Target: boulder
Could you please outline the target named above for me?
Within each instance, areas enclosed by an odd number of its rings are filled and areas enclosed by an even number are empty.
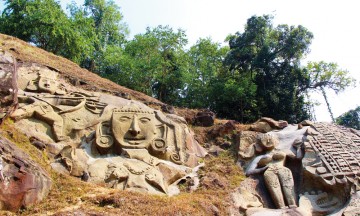
[[[27,207],[33,205],[46,197],[49,192],[52,183],[50,178],[46,171],[39,166],[38,164],[31,160],[29,156],[20,149],[16,147],[16,145],[2,136],[0,136],[0,189],[0,209],[3,210],[17,211],[22,207]]]
[[[194,119],[194,125],[206,127],[212,126],[214,123],[215,117],[215,113],[208,110],[204,110],[197,113]]]
[[[288,126],[288,125],[287,121],[285,121],[281,120],[277,121],[271,118],[265,117],[263,117],[257,121],[250,126],[250,130],[253,131],[255,131],[265,133],[269,132],[273,130],[282,129]]]

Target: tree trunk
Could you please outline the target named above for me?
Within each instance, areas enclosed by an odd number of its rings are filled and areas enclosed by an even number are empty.
[[[335,121],[330,105],[328,101],[326,93],[323,87],[320,87],[322,94],[324,98],[329,112],[333,123],[334,121],[335,123]]]

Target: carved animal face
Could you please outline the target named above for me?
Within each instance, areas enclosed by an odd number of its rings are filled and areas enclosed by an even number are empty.
[[[154,114],[144,113],[119,113],[113,115],[112,125],[113,133],[115,137],[117,142],[121,148],[147,148],[155,138],[156,134],[155,118]]]
[[[39,81],[38,82],[39,90],[42,92],[46,92],[52,94],[54,94],[56,91],[58,86],[58,82],[54,79],[53,79],[46,77],[40,77]]]

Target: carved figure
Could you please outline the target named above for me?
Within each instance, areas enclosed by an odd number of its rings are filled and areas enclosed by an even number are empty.
[[[148,108],[142,108],[132,102],[131,103],[120,108],[116,108],[112,110],[111,120],[104,121],[98,124],[96,131],[95,145],[100,154],[114,153],[120,155],[123,153],[123,149],[146,149],[150,154],[159,158],[171,161],[178,164],[182,164],[185,163],[185,159],[184,146],[184,141],[180,140],[183,134],[182,130],[169,120],[166,119],[158,112]]]
[[[284,208],[287,206],[296,207],[295,195],[294,188],[294,182],[291,170],[284,166],[286,157],[288,156],[294,158],[302,158],[301,148],[302,140],[296,140],[293,145],[296,150],[296,154],[291,154],[287,155],[284,151],[276,150],[271,151],[264,155],[257,156],[251,163],[246,171],[246,175],[251,175],[258,174],[264,172],[264,178],[265,184],[272,198],[274,203],[277,208]],[[259,137],[261,146],[264,149],[271,150],[279,143],[275,135],[264,135]]]
[[[174,116],[169,117],[138,102],[127,100],[110,95],[99,93],[95,95],[82,90],[81,92],[73,91],[75,87],[70,87],[64,90],[61,81],[57,81],[58,74],[48,69],[31,66],[31,71],[20,69],[20,81],[21,91],[19,95],[20,108],[11,115],[16,120],[30,118],[34,118],[51,125],[54,140],[61,146],[59,150],[54,147],[54,151],[56,155],[53,167],[59,168],[59,171],[97,183],[106,183],[109,187],[126,190],[133,190],[158,194],[169,194],[169,187],[175,186],[179,180],[190,174],[190,168],[198,165],[198,158],[203,157],[206,153],[193,138],[186,126],[185,120],[180,117]],[[42,124],[37,121],[30,121],[24,120],[22,124]],[[85,135],[86,139],[79,139]],[[43,126],[38,128],[48,128]],[[95,133],[91,132],[95,129]]]
[[[155,119],[155,115],[153,111],[147,111],[143,110],[133,105],[132,106],[121,108],[123,109],[116,109],[113,111],[112,122],[112,131],[115,137],[116,143],[118,148],[137,148],[135,149],[144,148],[148,148],[150,144],[154,141],[156,133]]]
[[[24,90],[34,92],[41,92],[60,95],[62,95],[66,94],[65,86],[58,82],[58,74],[55,72],[48,69],[49,68],[32,66],[31,69],[24,67],[20,67],[19,70],[19,87]]]
[[[360,153],[360,136],[343,127],[321,123],[316,123],[312,126],[319,132],[313,135],[309,134],[308,138],[308,142],[305,143],[308,150],[306,160],[302,160],[305,170],[317,176],[320,176],[324,183],[328,185],[345,184],[349,182],[356,186],[356,178],[358,178],[360,171],[360,159],[357,157]]]
[[[13,119],[18,120],[26,118],[34,117],[47,123],[51,126],[55,141],[59,142],[69,138],[65,130],[67,127],[68,130],[75,129],[82,129],[98,123],[96,121],[99,117],[101,112],[105,109],[106,105],[97,101],[93,98],[91,96],[76,92],[65,96],[57,96],[39,95],[30,93],[26,93],[18,98],[22,102],[31,103],[21,107],[14,112],[11,116]],[[76,114],[72,114],[81,109],[87,114],[86,123],[80,122],[82,119],[78,118],[82,115]]]

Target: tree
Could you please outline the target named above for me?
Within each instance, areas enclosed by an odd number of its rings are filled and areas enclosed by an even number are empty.
[[[339,69],[337,63],[327,63],[323,61],[318,62],[308,62],[307,67],[307,71],[309,78],[309,84],[305,87],[311,90],[320,91],[324,98],[330,115],[333,122],[335,121],[328,98],[327,99],[326,89],[332,89],[336,94],[344,90],[348,87],[355,85],[355,80],[349,76],[349,72],[346,70]]]
[[[96,40],[93,41],[94,52],[84,61],[83,61],[81,65],[86,68],[93,72],[102,73],[106,70],[108,71],[107,65],[104,64],[103,60],[108,53],[106,52],[110,49],[113,53],[114,50],[119,50],[118,48],[124,45],[125,41],[125,37],[127,36],[129,31],[126,24],[121,20],[123,20],[123,16],[120,11],[120,8],[111,0],[108,1],[104,0],[85,0],[84,7],[78,8],[79,9],[74,11],[78,14],[82,14],[87,18],[91,19],[93,24],[91,30],[96,36]]]
[[[168,26],[161,26],[161,25],[155,28],[147,28],[144,34],[135,35],[134,39],[126,43],[123,55],[127,57],[122,58],[121,66],[122,64],[121,77],[128,80],[120,83],[124,83],[129,87],[155,97],[164,102],[176,105],[179,104],[180,97],[186,83],[188,67],[186,54],[184,50],[184,47],[187,43],[185,32],[180,29],[175,31]]]
[[[239,86],[246,84],[247,86],[241,86],[245,89],[255,89],[251,86],[256,86],[255,98],[249,98],[245,103],[251,105],[249,109],[252,114],[250,119],[243,117],[244,121],[252,121],[262,116],[266,116],[278,119],[286,119],[291,122],[296,122],[309,117],[303,108],[305,103],[302,90],[308,82],[308,78],[305,72],[300,65],[300,61],[309,51],[309,46],[313,37],[312,33],[302,26],[296,26],[280,25],[273,28],[271,16],[265,15],[263,16],[254,16],[248,19],[245,29],[243,33],[238,32],[234,35],[228,36],[230,50],[225,60],[225,64],[229,69],[227,77],[235,80]],[[244,80],[250,79],[244,83]],[[242,109],[238,111],[244,112]],[[245,116],[241,113],[240,116]]]
[[[336,123],[341,125],[359,130],[360,130],[360,106],[357,107],[357,108],[353,110],[349,110],[349,111],[336,118]]]
[[[219,43],[214,43],[210,38],[202,39],[200,38],[195,45],[192,46],[187,53],[189,57],[189,74],[190,78],[184,90],[184,96],[182,106],[194,108],[210,108],[211,94],[210,96],[212,86],[211,82],[216,79],[219,73],[223,66],[223,61],[228,50],[228,47],[221,47]]]
[[[66,15],[57,2],[53,0],[35,0],[29,1],[21,0],[11,1],[9,0],[5,2],[6,6],[2,14],[1,19],[2,24],[0,28],[1,33],[12,35],[21,39],[29,42],[41,48],[54,53],[54,54],[61,55],[76,62],[80,62],[81,56],[89,52],[88,45],[89,45],[87,35],[86,36],[81,33]],[[86,23],[82,23],[83,29],[90,27]]]

